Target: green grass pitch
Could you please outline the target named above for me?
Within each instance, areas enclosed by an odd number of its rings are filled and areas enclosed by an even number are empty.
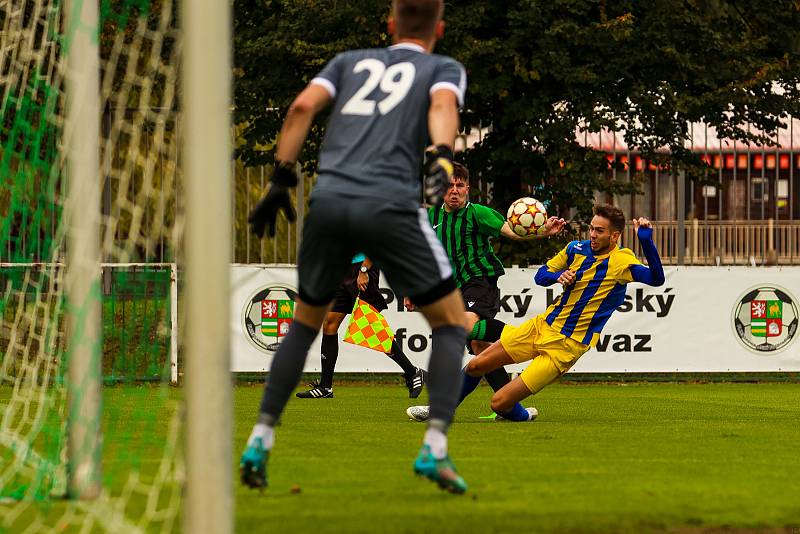
[[[236,532],[253,532],[265,528],[289,531],[356,532],[605,532],[755,530],[799,531],[800,515],[800,387],[795,384],[567,384],[550,386],[525,405],[536,404],[541,416],[533,423],[501,423],[477,418],[488,413],[489,387],[480,386],[460,408],[450,434],[451,455],[470,486],[466,496],[452,496],[412,474],[411,465],[422,438],[425,425],[409,421],[403,412],[410,402],[399,385],[336,387],[334,400],[291,400],[277,434],[269,471],[270,486],[263,494],[239,487],[236,491]],[[237,388],[235,398],[237,456],[247,437],[261,394],[261,388]]]
[[[407,419],[404,412],[409,403],[427,403],[425,396],[411,402],[399,380],[396,384],[362,383],[335,387],[335,399],[291,399],[278,432],[269,470],[270,487],[262,493],[235,485],[236,532],[581,532],[800,532],[800,385],[789,383],[633,383],[626,384],[570,383],[551,385],[525,405],[536,405],[541,414],[534,423],[502,423],[478,418],[488,414],[489,387],[481,385],[460,408],[450,433],[452,457],[470,486],[466,496],[454,496],[413,475],[411,466],[426,427]],[[162,456],[169,410],[159,408],[180,400],[181,389],[145,386],[113,386],[104,389],[104,485],[116,496],[133,468],[145,481],[154,477]],[[231,474],[238,480],[238,459],[258,410],[261,386],[237,386],[234,391],[234,449],[230,462]],[[37,516],[39,524],[62,524],[66,503],[56,500],[33,505],[7,527],[8,532],[24,532]],[[136,523],[147,503],[134,494],[127,503],[125,514]],[[0,518],[10,510],[7,503],[0,503]],[[3,388],[0,401],[6,402],[11,392]],[[79,532],[80,528],[74,525],[59,532]],[[173,531],[180,531],[180,520],[175,521]]]

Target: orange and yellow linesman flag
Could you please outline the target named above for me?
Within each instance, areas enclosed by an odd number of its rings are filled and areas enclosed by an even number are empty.
[[[368,303],[357,298],[351,314],[351,319],[347,327],[347,331],[343,341],[385,353],[391,352],[391,347],[394,337],[394,333],[381,313]]]

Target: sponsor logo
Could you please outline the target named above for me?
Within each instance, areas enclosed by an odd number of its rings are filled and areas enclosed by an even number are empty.
[[[798,308],[796,299],[785,289],[774,285],[764,285],[750,288],[740,296],[733,308],[732,321],[733,329],[740,343],[752,352],[759,354],[774,354],[783,350],[791,344],[796,336],[798,325]]]
[[[472,307],[474,305],[474,301],[470,301],[466,304],[468,304],[468,307]]]
[[[285,337],[293,320],[294,309],[297,292],[295,288],[281,284],[269,284],[258,289],[245,303],[242,310],[242,325],[246,336],[255,347],[265,353],[272,353],[276,351],[283,337]]]

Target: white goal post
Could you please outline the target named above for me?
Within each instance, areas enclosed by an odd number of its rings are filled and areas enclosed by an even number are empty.
[[[67,188],[64,216],[67,237],[65,283],[67,330],[68,334],[67,355],[67,380],[68,426],[67,449],[68,497],[80,499],[96,499],[101,493],[101,443],[102,372],[100,341],[102,335],[101,304],[98,294],[100,279],[100,215],[98,210],[100,203],[99,161],[100,157],[100,68],[98,40],[80,27],[98,28],[98,4],[90,1],[66,0],[65,5],[66,39],[67,48],[65,85],[66,115],[64,134],[67,168],[66,178]]]
[[[181,7],[181,25],[183,29],[182,83],[183,121],[182,159],[186,188],[186,220],[184,244],[186,268],[185,302],[187,326],[193,328],[191,335],[186,335],[186,487],[183,530],[188,533],[203,532],[228,533],[234,530],[234,511],[232,468],[232,382],[230,372],[230,336],[227,325],[229,298],[229,269],[231,250],[231,175],[232,143],[231,137],[232,69],[231,2],[215,0],[183,0]]]
[[[0,0],[0,104],[6,136],[0,142],[0,268],[2,327],[0,331],[0,499],[6,507],[0,515],[0,531],[48,532],[53,529],[174,532],[182,519],[185,532],[229,532],[233,531],[232,414],[228,314],[231,243],[232,79],[231,3],[212,0],[107,1],[93,0]],[[167,379],[185,387],[185,391],[167,390]],[[179,297],[184,328],[177,328]],[[47,503],[68,497],[54,508]],[[138,387],[140,381],[157,387]]]

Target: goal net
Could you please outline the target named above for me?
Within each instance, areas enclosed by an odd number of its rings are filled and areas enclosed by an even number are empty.
[[[179,525],[184,467],[182,440],[182,393],[170,385],[174,348],[175,262],[180,262],[183,216],[178,153],[180,128],[176,100],[180,41],[175,0],[0,0],[0,244],[0,532],[102,532],[174,531]],[[79,211],[96,212],[100,250],[84,299],[77,301],[68,294],[70,262],[80,258],[80,247],[69,238]],[[84,140],[84,131],[68,122],[69,106],[79,115],[97,116],[97,197],[82,197],[75,186],[85,177],[69,171],[69,152]],[[67,370],[80,344],[90,354],[97,354],[102,391],[99,421],[85,420],[81,396],[91,396],[92,370],[77,378]],[[97,460],[98,494],[86,500],[70,493],[70,475],[84,476],[82,464],[70,467],[72,453],[100,451]],[[90,79],[85,92],[68,63],[79,40],[96,48],[99,76],[99,101]],[[83,440],[69,446],[70,427],[84,426]],[[88,326],[94,315],[99,314],[98,336]],[[97,13],[94,20],[83,17],[86,6]],[[81,409],[71,411],[70,395]]]

